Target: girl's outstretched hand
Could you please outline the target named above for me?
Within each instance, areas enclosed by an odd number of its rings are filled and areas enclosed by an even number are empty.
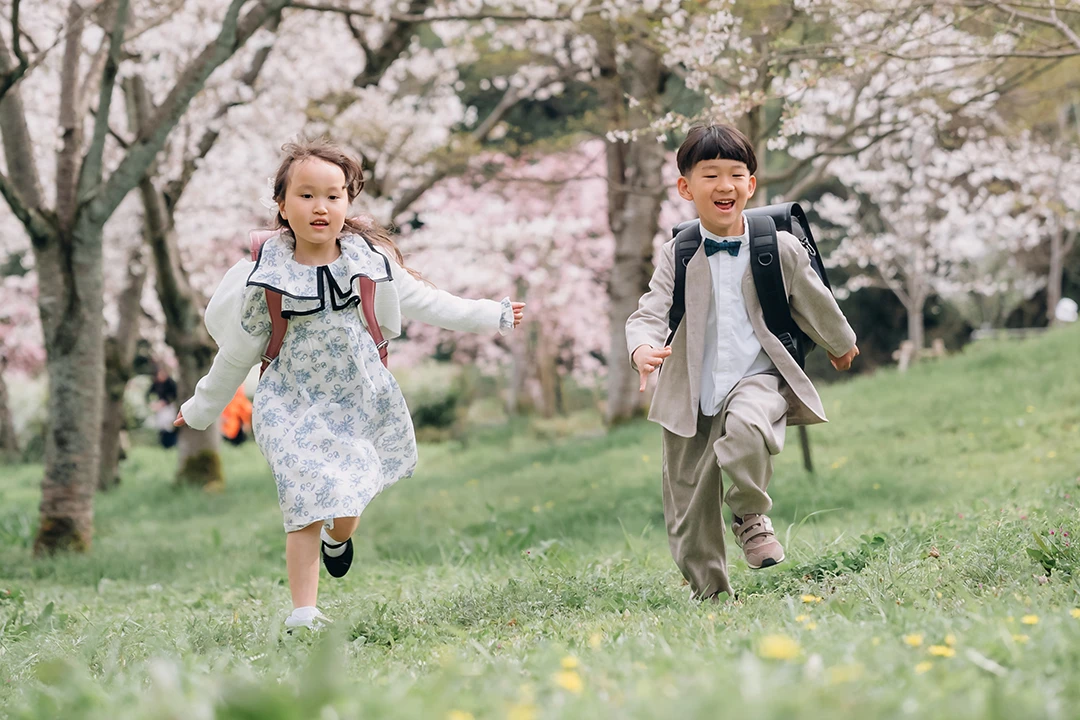
[[[525,304],[524,302],[511,302],[514,320],[514,326],[515,328],[520,324],[523,319]]]
[[[172,424],[176,427],[183,427],[187,424],[183,417],[181,411],[178,411],[177,417]]]

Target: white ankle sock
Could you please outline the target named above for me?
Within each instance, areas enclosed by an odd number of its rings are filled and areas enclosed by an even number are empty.
[[[330,536],[324,527],[321,531],[321,539],[324,544],[323,551],[328,557],[337,557],[345,552],[347,540],[343,542],[336,540]]]

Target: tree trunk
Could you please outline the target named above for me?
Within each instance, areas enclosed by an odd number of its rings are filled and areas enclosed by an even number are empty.
[[[924,311],[925,301],[921,301],[908,308],[907,316],[908,330],[908,338],[912,345],[912,361],[917,363],[920,353],[925,346],[924,331]]]
[[[173,350],[178,362],[177,391],[181,401],[191,397],[198,381],[209,371],[217,349],[202,322],[203,304],[191,286],[188,275],[182,265],[173,214],[173,208],[153,183],[150,170],[140,181],[139,190],[144,210],[145,235],[152,253],[157,283],[157,292],[166,320],[165,339]],[[177,482],[217,489],[224,482],[219,453],[219,434],[216,424],[203,432],[185,426],[179,430],[177,445],[178,449]],[[150,97],[142,77],[135,75],[125,85],[130,111],[137,127],[145,127],[149,121],[151,109]]]
[[[105,340],[105,394],[101,441],[101,467],[98,490],[106,491],[119,484],[118,466],[120,457],[121,437],[125,422],[124,395],[127,384],[134,374],[134,365],[141,310],[141,298],[146,276],[146,269],[140,248],[130,256],[127,283],[118,300],[119,310],[119,321],[115,335]]]
[[[225,483],[219,453],[219,431],[214,423],[205,432],[186,427],[180,429],[178,439],[178,461],[176,478],[178,483],[201,486],[209,490],[219,489]],[[197,334],[192,334],[187,342],[173,338],[169,342],[177,356],[179,365],[177,384],[179,397],[185,399],[193,396],[196,383],[209,371],[216,349],[207,335],[205,343],[199,341],[196,335],[206,335],[204,331]],[[167,337],[172,333],[167,329]]]
[[[0,359],[0,459],[7,458],[13,460],[18,457],[19,453],[18,439],[14,425],[13,415],[10,409],[9,395],[4,374],[7,364],[6,359]]]
[[[146,210],[147,234],[151,247],[156,271],[158,296],[166,318],[165,339],[173,350],[178,362],[177,386],[179,399],[185,400],[193,395],[198,380],[208,373],[217,349],[202,322],[203,305],[197,298],[180,263],[178,245],[171,219],[157,212],[164,209],[163,199],[148,179],[139,184]],[[176,478],[178,482],[217,489],[224,481],[219,454],[219,432],[215,425],[204,431],[198,431],[188,427],[181,428],[178,437],[178,460]]]
[[[34,546],[35,556],[62,550],[87,551],[92,543],[93,519],[93,497],[100,471],[100,432],[90,431],[101,427],[104,376],[102,245],[102,227],[81,215],[73,230],[61,229],[53,241],[35,251],[39,280],[39,309],[44,333],[49,390],[45,461],[39,529]]]
[[[536,357],[541,397],[541,415],[545,418],[552,418],[560,411],[560,395],[559,378],[556,366],[556,357],[551,345],[551,339],[549,335],[541,334],[537,349]]]
[[[1046,314],[1049,325],[1056,324],[1055,312],[1058,304],[1062,298],[1063,275],[1065,262],[1075,242],[1076,234],[1071,232],[1066,238],[1066,231],[1060,227],[1051,237],[1050,260],[1047,278],[1047,303]]]
[[[653,242],[658,230],[658,219],[664,192],[662,172],[665,148],[648,133],[627,143],[608,142],[608,170],[609,224],[615,239],[615,257],[608,288],[610,333],[609,343],[606,423],[610,426],[629,420],[641,412],[642,399],[638,389],[638,375],[631,367],[627,358],[625,324],[648,285],[652,273]],[[603,96],[613,115],[613,127],[618,128],[622,115],[626,115],[625,125],[632,130],[646,127],[656,111],[662,82],[661,59],[654,49],[642,43],[635,43],[630,52],[629,95],[641,104],[626,111],[621,79],[610,38],[601,44],[601,73]]]

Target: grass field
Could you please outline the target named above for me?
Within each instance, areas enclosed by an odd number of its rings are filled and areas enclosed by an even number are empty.
[[[229,485],[218,495],[171,486],[172,455],[139,448],[126,463],[121,488],[97,499],[95,544],[89,556],[30,560],[41,468],[6,465],[0,490],[0,710],[16,718],[512,718],[832,718],[1080,718],[1080,556],[1071,540],[1080,527],[1080,327],[1019,343],[987,343],[900,375],[889,370],[823,391],[832,423],[810,429],[817,474],[804,474],[793,431],[772,485],[773,518],[789,559],[776,569],[748,571],[732,542],[731,569],[739,600],[723,604],[693,602],[668,553],[660,496],[660,431],[644,421],[606,434],[549,442],[521,428],[476,434],[468,445],[423,446],[419,473],[374,501],[360,522],[353,571],[343,580],[322,579],[320,605],[335,624],[320,636],[286,637],[281,622],[289,610],[281,520],[272,479],[253,445],[225,451]]]

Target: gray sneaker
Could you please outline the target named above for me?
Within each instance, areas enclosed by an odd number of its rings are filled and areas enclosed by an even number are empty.
[[[776,538],[771,521],[766,515],[758,514],[751,514],[743,517],[741,523],[734,521],[732,528],[738,544],[743,550],[748,566],[753,569],[759,569],[773,566],[783,561],[785,557],[783,548]]]

